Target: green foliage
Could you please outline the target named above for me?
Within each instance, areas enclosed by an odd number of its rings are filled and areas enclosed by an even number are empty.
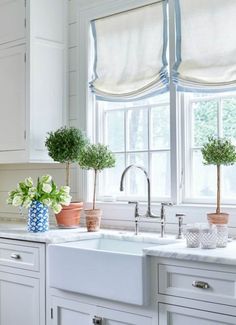
[[[88,141],[81,131],[79,129],[72,127],[63,127],[53,132],[49,132],[45,142],[46,148],[47,146],[49,156],[56,162],[65,163],[72,163],[77,161],[81,150],[87,143]]]
[[[39,178],[38,178],[36,186],[34,186],[33,181],[31,177],[26,178],[24,181],[18,183],[17,188],[11,191],[8,196],[7,203],[16,207],[21,206],[28,209],[33,201],[38,201],[51,208],[55,213],[59,213],[62,209],[62,205],[69,205],[71,201],[70,190],[69,186],[61,186],[59,190],[55,183],[50,175],[45,175]]]
[[[106,168],[110,168],[115,166],[115,158],[111,151],[109,150],[107,146],[100,144],[89,144],[82,149],[78,160],[78,163],[82,169],[85,169],[90,170],[90,169],[94,170],[94,175],[93,196],[93,209],[95,209],[96,195],[97,174],[101,171]]]
[[[86,170],[92,169],[96,171],[100,171],[106,168],[110,168],[115,166],[115,158],[111,151],[109,150],[107,146],[100,144],[90,144],[86,146],[81,150],[78,161],[79,164],[82,169],[88,169]]]
[[[227,139],[220,138],[208,137],[208,142],[203,145],[202,152],[203,157],[204,161],[203,161],[205,165],[233,165],[236,161],[236,154],[235,147],[231,142],[231,141]]]

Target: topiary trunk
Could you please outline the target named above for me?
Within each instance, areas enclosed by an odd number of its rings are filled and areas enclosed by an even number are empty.
[[[70,186],[70,163],[68,162],[66,162],[66,185],[69,186]]]
[[[93,210],[95,210],[96,206],[96,193],[97,179],[97,175],[98,171],[96,170],[94,170],[94,182],[93,197]]]
[[[217,204],[216,213],[219,214],[221,213],[221,208],[220,210],[221,202],[221,187],[220,189],[221,185],[221,166],[219,165],[217,165]]]

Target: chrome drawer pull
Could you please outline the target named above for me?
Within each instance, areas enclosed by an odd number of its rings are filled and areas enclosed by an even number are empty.
[[[14,259],[18,260],[22,258],[21,257],[19,254],[12,253],[14,254],[11,254],[11,258]]]
[[[93,324],[96,325],[102,325],[102,323],[103,319],[101,317],[95,316],[94,316],[93,320]]]
[[[210,286],[207,282],[201,281],[193,281],[192,286],[198,288],[202,289],[206,289],[210,288]]]

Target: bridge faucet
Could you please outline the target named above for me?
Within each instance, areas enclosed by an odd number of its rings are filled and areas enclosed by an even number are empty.
[[[145,175],[147,183],[147,188],[148,194],[147,192],[148,203],[147,210],[145,216],[145,217],[152,218],[159,218],[159,216],[152,214],[151,209],[151,194],[150,179],[146,170],[141,166],[136,165],[132,164],[125,168],[125,169],[122,174],[120,182],[120,191],[123,191],[124,189],[124,184],[123,186],[124,180],[124,178],[128,170],[132,168],[136,168],[141,170]]]
[[[147,195],[148,203],[147,210],[144,216],[148,218],[160,218],[161,228],[161,236],[163,239],[165,232],[166,217],[165,214],[165,206],[172,206],[173,204],[169,202],[162,202],[161,205],[161,213],[159,217],[151,212],[151,192],[150,179],[147,172],[143,167],[136,165],[132,164],[125,168],[125,169],[122,174],[120,182],[120,191],[124,191],[124,178],[127,172],[130,168],[136,168],[142,170],[145,175],[147,183]],[[141,217],[138,210],[138,202],[128,202],[131,203],[135,203],[135,233],[137,236],[138,232],[138,221],[139,217]]]

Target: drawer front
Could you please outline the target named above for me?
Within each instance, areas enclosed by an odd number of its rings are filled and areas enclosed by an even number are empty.
[[[236,325],[236,317],[228,315],[221,314],[203,311],[195,309],[176,306],[175,305],[159,304],[159,325],[187,325],[191,324],[192,325]]]
[[[236,306],[236,274],[232,273],[209,270],[199,269],[188,267],[182,267],[170,265],[165,265],[159,264],[158,287],[159,294],[175,296],[205,301]]]
[[[21,245],[13,244],[7,244],[0,242],[0,265],[24,269],[32,271],[39,271],[39,249],[40,248]]]

